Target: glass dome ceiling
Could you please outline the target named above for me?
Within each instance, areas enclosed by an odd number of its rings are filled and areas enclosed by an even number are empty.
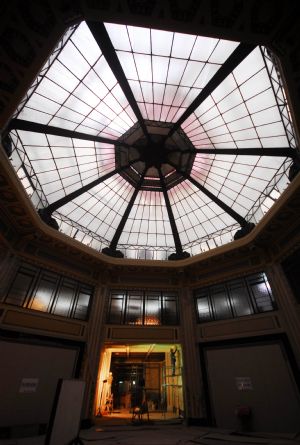
[[[271,53],[264,47],[206,37],[107,23],[83,22],[67,32],[45,65],[18,109],[8,128],[13,147],[11,161],[21,181],[42,219],[51,226],[93,248],[112,256],[153,259],[179,259],[194,255],[239,238],[250,232],[288,185],[290,168],[296,158],[295,139],[283,87]]]

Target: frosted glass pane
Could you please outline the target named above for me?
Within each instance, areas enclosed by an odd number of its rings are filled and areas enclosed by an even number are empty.
[[[71,41],[69,41],[64,48],[63,52],[59,55],[59,59],[77,78],[81,79],[86,75],[90,68],[90,66]]]
[[[69,95],[68,91],[65,90],[51,81],[46,78],[40,84],[36,90],[36,93],[38,93],[55,101],[61,104],[62,103],[66,100]]]
[[[139,80],[144,81],[152,81],[152,74],[151,57],[146,55],[140,54],[135,54],[134,57],[136,63],[139,79]]]
[[[152,56],[153,72],[153,82],[160,82],[165,83],[167,78],[169,63],[169,59],[165,57]]]
[[[55,117],[49,121],[49,124],[55,126],[63,128],[74,131],[77,129],[77,124],[74,123],[61,118]]]
[[[257,128],[257,132],[260,137],[266,137],[283,136],[285,132],[281,121],[279,122],[258,127]]]
[[[171,32],[156,30],[151,30],[152,53],[156,55],[170,56],[174,34]]]
[[[185,58],[185,59],[190,57],[191,52],[196,39],[196,37],[191,35],[175,33],[174,38],[171,56],[174,57]]]
[[[201,115],[201,122],[204,124],[219,116],[219,112],[218,108],[214,106],[215,107],[212,107],[206,112]],[[194,125],[190,128],[194,128],[195,130],[199,130],[199,125],[198,121],[196,121],[196,125]]]
[[[116,116],[116,114],[110,106],[110,95],[106,97],[105,96],[104,101],[103,101],[97,106],[97,110],[101,115],[106,117],[110,120],[113,120]]]
[[[201,62],[189,61],[186,67],[181,83],[182,85],[192,87],[196,80],[199,74],[205,65]]]
[[[287,147],[289,144],[287,139],[286,136],[279,136],[275,137],[270,137],[261,139],[262,146],[266,148],[277,147]]]
[[[137,80],[138,80],[138,76],[133,56],[131,53],[127,53],[118,51],[117,54],[121,64],[124,72],[128,79]]]
[[[208,60],[211,54],[216,46],[218,42],[218,39],[215,39],[206,37],[202,37],[198,36],[197,38],[191,54],[191,59],[199,60],[204,62]]]
[[[103,97],[107,94],[109,90],[108,89],[104,84],[96,73],[95,71],[91,70],[84,79],[83,81],[86,86],[87,87],[96,94],[98,98],[103,99]]]
[[[126,109],[126,111],[122,111],[119,115],[119,117],[123,119],[123,120],[128,126],[132,126],[137,120],[133,112],[129,106]]]
[[[65,107],[61,107],[57,113],[57,116],[71,121],[77,123],[78,123],[82,122],[83,118],[82,114],[77,113]]]
[[[143,94],[144,100],[147,102],[153,102],[152,85],[151,83],[141,82],[141,86]]]
[[[189,88],[185,87],[179,87],[174,98],[173,105],[176,106],[180,106],[186,97],[189,91]]]
[[[126,26],[122,25],[105,23],[105,26],[113,45],[117,51],[118,50],[131,51],[131,48],[126,28]]]
[[[128,106],[128,102],[126,98],[124,93],[119,84],[117,84],[111,91],[113,95],[121,106],[124,108],[125,108]]]
[[[165,89],[165,86],[163,85],[154,83],[153,85],[154,93],[154,102],[158,103],[162,103],[163,101],[163,97]]]
[[[211,129],[215,129],[217,127],[223,126],[224,124],[224,122],[221,116],[219,116],[214,119],[209,120],[206,124],[203,125],[203,126],[206,131]],[[225,128],[223,129],[227,132]]]
[[[141,86],[140,82],[136,81],[129,81],[129,84],[134,95],[136,100],[139,101],[143,101],[143,97],[142,93]]]
[[[29,101],[28,100],[28,105],[33,109],[41,111],[45,113],[54,114],[57,112],[60,107],[60,104],[50,99],[48,99],[38,94],[33,94],[33,95]]]
[[[82,83],[74,90],[74,95],[79,99],[86,103],[88,105],[93,108],[94,107],[99,103],[99,98],[88,88]]]
[[[108,124],[112,121],[106,117],[102,114],[97,111],[98,110],[93,110],[89,115],[90,119],[94,120],[95,121],[104,125],[110,125]]]
[[[185,68],[186,66],[186,62],[185,60],[175,59],[171,59],[170,62],[168,76],[167,81],[169,84],[173,84],[177,85],[179,84]]]
[[[49,123],[50,118],[51,120],[51,115],[38,111],[32,109],[28,107],[24,107],[23,109],[18,116],[20,118],[26,120],[31,120],[31,121],[45,124]]]
[[[246,128],[250,128],[253,127],[252,121],[249,116],[236,120],[234,122],[226,124],[228,125],[228,129],[233,132],[234,131],[238,131]]]
[[[119,114],[122,110],[122,108],[118,102],[113,96],[114,95],[110,94],[105,97],[104,101],[108,107],[109,107],[115,112],[113,113]]]
[[[89,64],[93,65],[96,61],[101,56],[101,52],[99,47],[89,29],[85,22],[82,22],[79,26],[78,30],[72,37],[72,41],[76,47],[87,61]],[[88,47],[88,52],[87,50]]]
[[[225,62],[226,60],[234,50],[239,44],[238,42],[234,42],[223,40],[224,41],[219,41],[218,45],[217,45],[209,59],[210,64],[211,63],[216,63],[221,64]]]
[[[261,53],[259,48],[255,48],[247,57],[241,64],[236,67],[233,73],[236,80],[239,84],[240,84],[244,82],[249,78],[256,72],[257,72],[264,67],[264,63],[262,58]]]
[[[263,70],[258,73],[250,79],[245,82],[240,88],[242,94],[245,100],[246,100],[263,91],[269,88],[270,84],[268,76],[265,70]]]
[[[99,77],[106,86],[106,87],[110,89],[111,88],[117,83],[115,78],[113,74],[104,57],[101,57],[99,61],[95,64],[94,69],[98,75]]]
[[[219,102],[218,107],[221,113],[228,111],[227,110],[232,108],[240,104],[243,100],[243,99],[239,91],[237,90],[235,90],[227,96],[221,101]]]
[[[252,116],[253,123],[256,125],[263,125],[274,122],[275,121],[280,121],[281,117],[277,107],[271,107],[263,111],[261,111],[257,113],[253,113]]]
[[[128,26],[127,28],[133,52],[139,52],[143,53],[150,54],[150,30],[145,28],[136,27]]]
[[[84,103],[81,99],[76,97],[73,95],[71,95],[64,103],[64,105],[74,110],[81,113],[83,116],[86,115],[91,112],[92,108],[88,104]]]
[[[183,107],[187,107],[193,102],[195,98],[199,95],[200,91],[199,89],[194,89],[194,88],[190,90],[186,96],[186,97],[183,103],[182,104]]]
[[[54,81],[70,92],[78,85],[79,81],[79,79],[73,75],[70,71],[57,60],[56,59],[51,67],[51,68],[47,74],[48,78]]]
[[[226,122],[231,122],[238,119],[248,115],[248,111],[244,103],[241,104],[236,106],[224,113],[223,112],[223,117]]]
[[[237,88],[237,85],[233,75],[229,75],[212,93],[212,96],[216,102],[221,100],[227,95]]]
[[[248,108],[250,113],[254,113],[269,107],[275,105],[275,100],[273,92],[270,87],[269,89],[246,101],[246,104]]]
[[[177,86],[167,85],[165,91],[164,100],[164,104],[167,105],[171,105],[175,96],[175,95],[177,91]]]
[[[203,88],[214,75],[217,72],[220,67],[219,65],[207,64],[206,64],[201,72],[194,85],[195,87],[199,88]]]

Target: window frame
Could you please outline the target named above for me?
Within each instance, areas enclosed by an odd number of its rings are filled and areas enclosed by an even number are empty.
[[[164,291],[152,289],[143,290],[137,289],[111,289],[110,292],[107,305],[106,320],[106,324],[112,325],[114,324],[118,325],[137,326],[149,327],[158,326],[178,326],[180,323],[179,312],[178,293],[170,291]],[[159,313],[157,317],[159,322],[158,324],[152,323],[147,323],[146,305],[148,297],[156,294],[159,299]],[[136,319],[141,321],[139,324],[128,320],[129,314],[129,301],[130,297],[135,295],[141,295],[141,312],[140,317]],[[120,295],[120,300],[122,300],[122,312],[119,318],[119,323],[115,322],[116,318],[112,311],[112,303],[116,295]],[[168,310],[166,307],[166,301],[170,301],[174,305],[175,313],[175,317],[167,315]],[[172,323],[168,322],[168,319],[172,319]]]
[[[9,284],[8,289],[4,297],[3,302],[4,304],[8,304],[22,308],[66,318],[74,319],[84,321],[88,320],[95,290],[94,286],[77,280],[71,277],[54,272],[44,268],[39,268],[28,263],[23,262],[18,268]],[[35,301],[38,297],[39,287],[43,279],[46,283],[48,277],[53,277],[54,285],[46,310],[38,309],[33,307]],[[70,300],[68,309],[66,314],[55,313],[56,306],[60,297],[60,293],[64,286],[72,282],[73,284],[73,295]],[[22,300],[20,298],[20,304],[14,304],[11,297],[14,286],[21,274],[30,276],[30,282],[22,289],[25,295]],[[80,294],[84,288],[86,295],[89,295],[89,300],[84,317],[77,317],[77,311]],[[51,283],[51,279],[47,281],[50,283]]]
[[[277,306],[273,295],[272,290],[265,272],[257,272],[252,274],[240,277],[220,283],[207,286],[198,289],[194,289],[194,301],[197,323],[201,324],[209,322],[214,322],[224,320],[230,320],[236,318],[244,317],[277,310]],[[249,304],[248,306],[251,312],[249,314],[241,315],[237,315],[235,305],[232,300],[232,295],[231,291],[233,283],[238,283],[239,280],[242,285],[243,284],[242,288],[247,290],[247,299]],[[227,305],[230,309],[231,315],[230,317],[217,317],[215,306],[213,289],[222,286],[224,287],[224,294],[226,294],[225,298]],[[272,307],[271,309],[262,310],[260,305],[258,304],[256,295],[253,291],[252,287],[257,284],[263,284],[264,284],[268,294],[268,305]],[[199,310],[198,302],[206,297],[208,305],[209,318],[204,319]]]

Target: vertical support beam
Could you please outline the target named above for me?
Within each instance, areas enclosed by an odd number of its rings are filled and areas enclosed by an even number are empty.
[[[145,123],[138,105],[122,67],[111,41],[104,24],[92,21],[88,21],[87,24],[97,43],[112,71],[120,85],[120,86],[130,105],[136,116],[144,134],[148,141],[148,143],[151,143],[151,139],[149,134]]]
[[[117,229],[111,242],[109,247],[102,249],[102,253],[106,254],[110,256],[118,257],[122,257],[124,256],[122,252],[116,250],[119,240],[132,208],[134,203],[143,183],[146,172],[149,168],[145,168],[136,187],[132,196],[124,213]]]
[[[175,245],[176,253],[169,256],[169,259],[172,260],[188,258],[190,254],[186,252],[183,252],[181,241],[179,235],[174,216],[171,206],[166,187],[164,179],[161,171],[161,167],[157,168],[159,174],[161,185],[161,186],[165,201],[168,214],[169,220],[171,227]]]

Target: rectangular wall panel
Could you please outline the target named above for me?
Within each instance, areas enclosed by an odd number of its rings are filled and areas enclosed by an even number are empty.
[[[295,382],[282,344],[273,342],[269,344],[256,344],[236,346],[228,346],[205,348],[205,353],[209,387],[209,391],[213,414],[217,427],[223,428],[246,429],[251,429],[255,431],[294,432],[299,431],[300,405],[299,392]],[[249,407],[252,414],[250,418],[237,416],[240,407],[245,408]]]
[[[74,349],[26,344],[4,341],[0,341],[0,354],[1,358],[0,377],[0,392],[1,396],[0,405],[0,427],[9,427],[19,425],[26,425],[43,424],[48,423],[51,409],[57,385],[58,379],[63,378],[73,378],[78,355],[78,351]]]

